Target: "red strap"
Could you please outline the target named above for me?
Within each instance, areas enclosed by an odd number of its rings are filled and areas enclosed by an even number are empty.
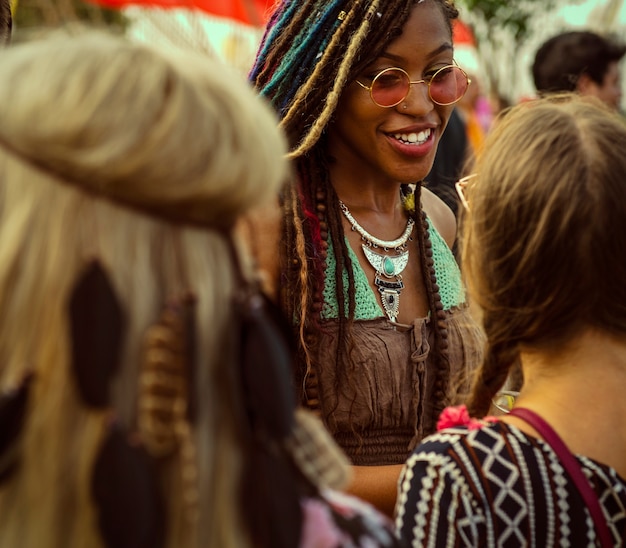
[[[541,417],[529,409],[516,407],[509,412],[509,416],[514,416],[524,421],[534,428],[551,447],[559,458],[563,466],[578,489],[593,519],[598,537],[602,547],[609,548],[614,546],[608,527],[597,496],[583,472],[579,463],[553,428]]]

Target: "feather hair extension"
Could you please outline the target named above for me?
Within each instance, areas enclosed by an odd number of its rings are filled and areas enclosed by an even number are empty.
[[[129,443],[128,434],[113,422],[110,427],[94,464],[91,487],[92,495],[97,507],[99,528],[107,548],[162,548],[164,544],[164,518],[165,514],[152,460],[141,445]]]
[[[111,382],[120,366],[120,358],[125,322],[119,302],[104,270],[99,261],[94,260],[87,268],[76,284],[72,292],[69,305],[69,312],[71,336],[71,364],[81,398],[86,405],[96,408],[106,408],[109,404],[110,396],[109,392]]]
[[[0,484],[9,477],[19,464],[19,455],[18,442],[25,419],[28,401],[30,387],[34,374],[29,372],[18,387],[12,390],[7,391],[0,396]]]

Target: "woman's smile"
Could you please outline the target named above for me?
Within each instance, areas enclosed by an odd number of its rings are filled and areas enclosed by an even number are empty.
[[[404,156],[417,157],[421,157],[428,156],[436,145],[435,137],[436,133],[434,128],[429,127],[425,128],[411,130],[405,129],[386,134],[386,136],[391,146],[393,152]]]

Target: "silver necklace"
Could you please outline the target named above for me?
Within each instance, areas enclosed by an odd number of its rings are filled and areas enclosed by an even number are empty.
[[[404,286],[401,274],[408,263],[409,255],[409,250],[407,246],[414,224],[413,218],[409,218],[403,234],[397,239],[390,241],[381,240],[368,233],[354,218],[345,204],[340,199],[339,203],[340,208],[351,225],[352,230],[358,232],[363,242],[362,247],[365,257],[376,272],[374,282],[380,293],[384,310],[390,321],[396,322],[399,311],[399,297]],[[378,247],[386,251],[394,250],[397,255],[388,255],[377,252]]]
[[[374,248],[380,247],[387,251],[394,249],[397,251],[401,249],[406,249],[406,244],[413,229],[414,222],[412,218],[409,218],[404,232],[399,238],[389,241],[381,240],[368,233],[354,218],[345,204],[339,199],[339,204],[340,208],[347,219],[350,222],[352,230],[358,232],[364,241],[368,242]]]

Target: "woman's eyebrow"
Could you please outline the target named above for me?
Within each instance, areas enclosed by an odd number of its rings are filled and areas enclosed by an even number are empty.
[[[446,42],[435,49],[429,53],[426,54],[426,58],[431,58],[436,56],[446,51],[453,50],[454,49],[452,43]],[[407,60],[403,57],[386,51],[379,56],[379,59],[384,58],[394,62],[402,62]]]

